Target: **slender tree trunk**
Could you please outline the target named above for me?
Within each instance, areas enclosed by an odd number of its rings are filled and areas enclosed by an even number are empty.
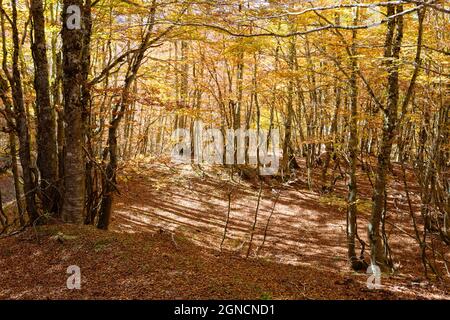
[[[117,132],[119,125],[130,102],[130,89],[132,84],[135,80],[146,51],[151,41],[151,37],[155,20],[156,6],[156,1],[153,0],[151,9],[150,10],[150,21],[144,35],[144,38],[139,48],[132,57],[131,62],[126,75],[124,86],[122,90],[121,99],[119,103],[115,107],[113,111],[113,117],[109,125],[108,136],[108,149],[109,161],[106,167],[106,175],[103,179],[103,193],[98,222],[97,223],[97,227],[104,230],[108,229],[112,212],[113,194],[116,190],[116,173],[118,164],[117,141]]]
[[[352,31],[351,64],[350,89],[350,125],[349,123],[350,131],[349,150],[350,170],[349,175],[350,179],[348,187],[347,233],[348,256],[352,269],[357,270],[360,268],[360,262],[356,255],[355,242],[357,231],[357,192],[358,192],[356,175],[357,163],[358,135],[358,125],[357,121],[358,111],[358,97],[357,74],[358,63],[357,61],[356,42],[357,30]],[[357,25],[358,21],[358,12],[354,20],[354,25]]]
[[[282,162],[283,174],[288,177],[290,175],[293,158],[291,142],[292,131],[293,113],[294,113],[293,108],[294,81],[294,80],[291,76],[288,82],[287,93],[287,100],[284,138],[283,145],[283,160]],[[289,43],[288,63],[290,71],[294,71],[294,64],[296,53],[295,39],[291,39]]]
[[[22,227],[25,223],[23,215],[24,213],[21,194],[19,174],[17,162],[17,151],[15,131],[15,124],[13,121],[12,117],[8,118],[7,122],[9,122],[8,130],[9,144],[11,159],[11,165],[13,176],[15,191],[17,211],[19,219],[20,224]],[[7,91],[8,87],[7,81],[0,76],[0,98],[3,103],[5,107],[5,111],[6,115],[12,115],[12,107],[11,102],[7,95]]]
[[[82,50],[82,104],[83,111],[82,116],[83,129],[85,148],[85,152],[89,154],[85,167],[85,191],[86,203],[84,224],[89,224],[93,222],[92,220],[96,215],[95,210],[96,204],[95,202],[97,197],[94,188],[94,178],[95,174],[93,160],[94,156],[94,152],[92,144],[92,138],[91,97],[91,93],[88,81],[91,59],[91,54],[90,45],[92,28],[91,11],[91,0],[85,0],[85,4],[83,10],[84,29],[82,41],[83,45]]]
[[[384,122],[383,124],[382,135],[377,158],[378,159],[373,197],[372,215],[370,220],[368,232],[371,248],[371,256],[372,264],[376,264],[383,270],[387,270],[390,264],[386,250],[386,243],[383,243],[380,233],[380,229],[385,208],[386,192],[386,181],[387,171],[389,167],[393,141],[396,135],[397,117],[399,94],[399,70],[398,63],[403,35],[403,17],[399,16],[388,21],[385,46],[385,52],[386,64],[388,75],[388,82],[387,87],[388,95],[387,104],[384,110],[383,117]],[[397,7],[397,13],[402,12],[402,6],[388,5],[388,16],[395,14]]]
[[[23,174],[26,208],[30,222],[34,222],[39,217],[35,201],[35,185],[31,169],[30,137],[28,128],[27,113],[25,109],[21,76],[18,63],[19,63],[19,52],[20,50],[19,35],[17,27],[17,15],[16,0],[12,0],[12,32],[13,36],[12,73],[12,78],[9,79],[12,90],[13,103],[15,112],[16,124],[19,140],[19,155]]]
[[[13,107],[7,93],[8,91],[8,81],[0,76],[0,98],[3,102],[5,109],[9,130],[9,142],[13,176],[15,191],[17,211],[19,219],[20,225],[24,226],[25,222],[24,217],[24,211],[22,202],[19,173],[17,161],[16,127],[14,119]],[[12,78],[7,67],[7,59],[6,36],[3,12],[0,16],[2,43],[2,51],[3,55],[2,62],[2,69],[9,81]],[[0,7],[2,4],[2,0],[0,0]]]
[[[62,63],[61,52],[57,49],[58,35],[58,31],[54,30],[52,33],[51,41],[52,73],[51,94],[53,106],[56,112],[56,131],[57,153],[58,157],[57,162],[58,166],[57,171],[58,181],[57,186],[59,191],[58,196],[58,210],[57,214],[60,218],[63,199],[62,198],[62,191],[64,188],[64,152],[65,148],[64,139],[64,114],[62,106],[61,88],[62,74]],[[50,9],[51,13],[51,23],[56,25],[57,15],[59,6],[57,2],[54,9],[52,5]]]

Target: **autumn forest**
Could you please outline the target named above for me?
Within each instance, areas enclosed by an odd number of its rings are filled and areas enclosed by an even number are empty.
[[[0,299],[450,299],[450,2],[443,0],[0,0]],[[82,274],[70,287],[69,269]],[[109,284],[101,275],[111,274]]]

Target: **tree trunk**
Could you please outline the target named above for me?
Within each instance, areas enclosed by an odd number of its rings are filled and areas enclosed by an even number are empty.
[[[285,128],[283,146],[283,160],[282,164],[283,174],[288,179],[291,172],[292,163],[294,156],[292,153],[291,140],[292,132],[293,112],[294,114],[293,107],[294,81],[295,80],[291,77],[288,82],[287,93],[287,108],[285,122]],[[294,71],[294,64],[296,53],[295,39],[291,39],[289,43],[288,63],[290,71]]]
[[[7,121],[8,123],[8,127],[9,145],[11,157],[11,165],[13,176],[15,191],[17,211],[19,219],[20,224],[22,227],[25,223],[23,215],[24,213],[21,196],[20,183],[18,167],[17,162],[17,152],[15,130],[15,124],[13,123],[13,119],[9,118]],[[0,98],[4,105],[6,114],[12,115],[12,107],[11,102],[7,95],[7,91],[8,87],[7,81],[0,76]]]
[[[49,70],[47,58],[45,32],[45,22],[43,5],[42,0],[31,0],[31,12],[33,23],[34,38],[32,42],[31,48],[33,56],[35,72],[34,75],[34,86],[36,94],[37,124],[37,151],[38,155],[37,160],[41,180],[40,184],[42,195],[42,204],[44,212],[56,212],[58,190],[56,185],[58,177],[56,131],[55,113],[50,103]]]
[[[385,209],[386,191],[386,177],[388,168],[390,164],[390,159],[393,141],[396,134],[398,102],[399,98],[399,72],[398,64],[403,34],[403,17],[400,16],[388,22],[385,46],[385,52],[386,64],[388,75],[388,95],[387,104],[384,110],[383,117],[384,122],[382,130],[382,136],[377,158],[378,159],[373,197],[372,213],[369,225],[368,232],[371,248],[371,256],[372,264],[378,265],[382,270],[386,270],[391,267],[386,250],[386,243],[383,243],[380,233],[383,213]],[[402,11],[402,6],[388,5],[388,16],[395,14],[396,8],[398,13]]]
[[[350,169],[349,177],[350,177],[348,196],[347,225],[347,236],[348,256],[352,269],[357,270],[361,269],[361,263],[356,255],[355,245],[355,241],[357,233],[357,180],[356,176],[357,162],[358,136],[357,124],[358,108],[358,98],[357,75],[358,61],[357,63],[356,40],[357,32],[355,29],[352,33],[352,40],[351,55],[350,59],[351,63],[350,90],[350,122],[349,126],[350,130],[349,151]],[[358,19],[358,12],[354,20],[354,25],[357,25]]]
[[[25,199],[26,203],[26,208],[30,222],[34,222],[39,217],[35,201],[35,185],[31,169],[30,139],[27,118],[27,114],[24,103],[21,76],[18,63],[19,59],[20,44],[19,43],[19,35],[17,27],[17,15],[16,0],[12,0],[12,28],[13,38],[12,71],[13,71],[11,80],[9,78],[12,91],[12,95],[16,121],[16,127],[19,139],[19,153],[23,174]]]

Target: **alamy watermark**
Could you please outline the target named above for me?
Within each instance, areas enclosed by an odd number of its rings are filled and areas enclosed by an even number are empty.
[[[66,20],[66,25],[69,30],[77,30],[81,29],[81,10],[79,6],[75,5],[69,5],[67,8],[66,12],[68,16]]]
[[[367,288],[371,290],[376,289],[380,289],[382,288],[381,281],[381,271],[380,267],[374,264],[370,264],[368,268],[366,272],[366,273],[370,275],[367,280],[366,285],[367,283]]]
[[[172,161],[176,163],[191,163],[226,164],[230,165],[247,163],[253,165],[259,165],[259,170],[261,175],[273,175],[278,173],[280,153],[279,144],[280,138],[278,129],[272,128],[269,134],[268,130],[244,129],[228,129],[223,131],[216,128],[209,128],[205,129],[202,121],[195,121],[193,127],[193,131],[181,128],[175,130],[172,135],[172,139],[175,143],[171,153]]]
[[[70,274],[66,282],[67,289],[72,290],[76,289],[79,290],[81,289],[81,270],[79,266],[75,265],[72,265],[67,268],[67,274]]]

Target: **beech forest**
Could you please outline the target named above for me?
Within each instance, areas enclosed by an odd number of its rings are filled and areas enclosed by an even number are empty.
[[[266,300],[348,300],[450,299],[450,1],[444,0],[0,0],[0,300],[25,299]],[[189,314],[197,310],[177,310]]]

